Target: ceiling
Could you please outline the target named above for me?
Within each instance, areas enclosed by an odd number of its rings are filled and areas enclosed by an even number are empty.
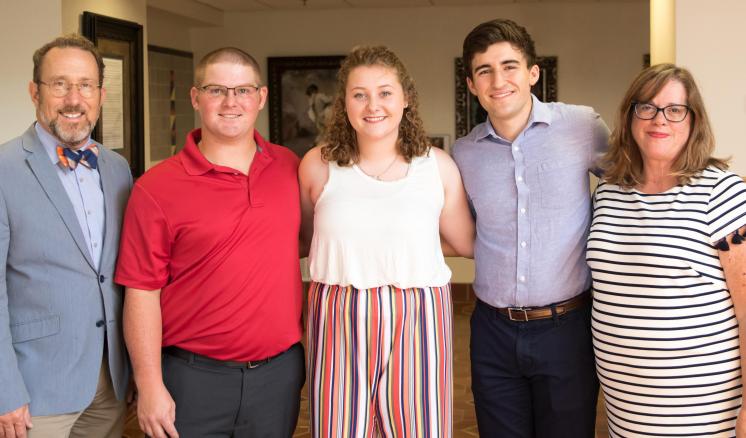
[[[624,1],[631,2],[640,2],[649,0],[194,0],[200,3],[218,10],[228,12],[272,10],[305,9],[338,9],[361,8],[408,7],[492,5],[519,3],[608,3]]]

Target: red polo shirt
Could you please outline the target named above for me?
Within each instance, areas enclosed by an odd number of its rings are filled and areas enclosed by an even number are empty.
[[[163,346],[175,346],[217,359],[242,361],[257,360],[277,355],[301,339],[301,281],[298,256],[298,238],[300,223],[299,191],[297,173],[299,158],[288,149],[267,142],[255,131],[254,135],[258,148],[247,177],[234,169],[211,164],[196,147],[202,132],[197,128],[188,135],[183,151],[149,170],[135,183],[125,215],[115,282],[128,287],[147,290],[162,289],[161,302],[163,329]]]

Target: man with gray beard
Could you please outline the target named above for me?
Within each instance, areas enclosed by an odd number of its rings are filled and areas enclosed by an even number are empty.
[[[33,79],[29,85],[29,93],[36,110],[36,121],[20,136],[0,146],[0,438],[94,437],[120,437],[126,408],[124,399],[129,379],[129,368],[121,331],[122,291],[113,281],[122,215],[132,184],[132,178],[126,160],[89,138],[98,118],[105,92],[102,87],[104,66],[101,56],[90,41],[75,34],[55,39],[37,50],[33,57]]]

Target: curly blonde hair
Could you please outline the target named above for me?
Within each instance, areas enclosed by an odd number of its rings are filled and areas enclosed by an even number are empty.
[[[684,87],[687,94],[687,102],[691,119],[691,129],[689,137],[680,153],[671,166],[671,174],[677,178],[679,184],[686,184],[693,177],[710,165],[722,169],[727,169],[729,160],[712,157],[715,147],[715,140],[701,94],[692,75],[687,69],[671,64],[659,64],[644,69],[632,82],[618,110],[616,127],[610,138],[610,148],[602,159],[602,167],[604,171],[604,178],[607,182],[627,188],[635,187],[645,182],[643,172],[643,160],[639,147],[633,137],[631,125],[634,115],[633,107],[636,102],[648,102],[656,96],[669,81],[679,81]]]
[[[336,162],[339,166],[350,166],[359,159],[359,153],[356,134],[349,120],[346,110],[346,88],[349,75],[354,68],[362,66],[381,66],[393,69],[396,73],[408,104],[404,111],[399,127],[397,146],[398,151],[407,162],[411,162],[412,158],[425,155],[431,145],[426,135],[423,124],[418,112],[418,97],[413,80],[400,60],[391,50],[383,46],[361,46],[353,49],[344,60],[338,73],[337,89],[327,127],[321,135],[321,155],[324,160]]]

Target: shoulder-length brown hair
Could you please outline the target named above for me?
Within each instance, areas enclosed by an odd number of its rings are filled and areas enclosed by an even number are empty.
[[[413,157],[425,155],[429,147],[429,143],[418,110],[418,97],[413,80],[400,60],[391,50],[383,46],[364,46],[354,48],[344,60],[338,73],[337,89],[327,127],[321,137],[321,155],[324,160],[336,162],[339,166],[348,166],[357,161],[359,153],[356,134],[347,116],[345,103],[347,82],[350,72],[355,68],[361,66],[381,66],[393,69],[396,73],[408,104],[404,111],[399,127],[397,146],[398,151],[409,163]]]
[[[686,90],[691,124],[690,134],[682,150],[672,164],[671,175],[676,176],[680,184],[686,184],[694,176],[710,165],[723,169],[727,169],[727,160],[711,157],[715,147],[715,140],[700,92],[691,74],[687,69],[671,64],[659,64],[645,69],[634,79],[619,108],[616,126],[610,138],[610,148],[602,160],[605,181],[628,188],[644,183],[643,168],[643,160],[638,146],[633,137],[631,127],[634,112],[633,105],[637,102],[648,102],[654,98],[669,81],[674,80],[680,82]]]

